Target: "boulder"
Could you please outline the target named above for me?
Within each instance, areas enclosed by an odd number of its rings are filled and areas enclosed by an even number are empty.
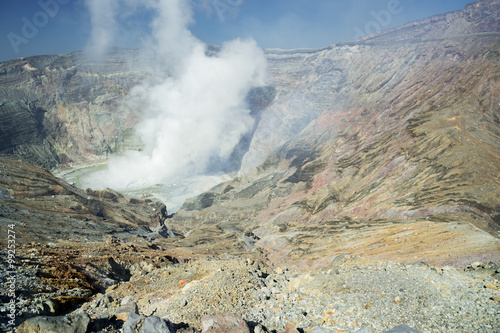
[[[151,317],[146,318],[141,329],[138,333],[174,333],[175,331],[173,325],[169,320],[160,318],[155,316],[151,316]]]
[[[16,332],[21,333],[86,333],[91,318],[86,313],[69,316],[48,317],[42,316],[30,318],[20,325]]]
[[[126,333],[174,333],[175,331],[173,324],[167,319],[163,319],[155,316],[148,317],[144,317],[137,314],[131,311],[123,327],[123,332]]]

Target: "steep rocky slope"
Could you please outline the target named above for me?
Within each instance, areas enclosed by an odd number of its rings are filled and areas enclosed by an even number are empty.
[[[244,161],[241,177],[221,185],[185,204],[172,221],[172,227],[195,228],[202,224],[230,225],[252,233],[259,239],[256,244],[267,250],[277,260],[321,260],[341,251],[384,257],[395,256],[405,260],[424,259],[439,263],[458,263],[472,259],[476,256],[499,261],[500,172],[500,115],[498,1],[483,1],[464,10],[410,25],[428,31],[418,39],[409,39],[408,29],[394,29],[390,35],[399,42],[388,42],[384,33],[358,43],[302,52],[276,51],[269,53],[270,68],[276,87],[276,100],[264,112]],[[387,237],[373,237],[377,230],[383,230]],[[451,30],[466,34],[447,38]],[[489,233],[476,232],[476,226]],[[445,36],[436,40],[433,34]]]

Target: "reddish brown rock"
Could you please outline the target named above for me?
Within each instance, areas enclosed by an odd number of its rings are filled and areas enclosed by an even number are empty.
[[[283,332],[284,333],[297,333],[299,332],[295,324],[288,322],[290,323],[287,323]]]
[[[202,330],[203,333],[250,333],[249,327],[245,321],[240,317],[236,315],[232,314],[224,314],[226,315],[205,316],[201,318]]]

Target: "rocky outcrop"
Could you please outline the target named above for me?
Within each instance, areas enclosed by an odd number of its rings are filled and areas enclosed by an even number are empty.
[[[2,121],[0,124],[1,133],[0,138],[0,152],[5,153],[14,153],[39,164],[48,167],[52,167],[56,166],[57,156],[45,139],[43,129],[43,121],[45,114],[45,110],[37,107],[32,103],[20,101],[4,101],[0,101],[0,113],[2,117]]]
[[[111,190],[95,191],[89,189],[85,191],[77,188],[54,176],[45,169],[34,163],[25,161],[14,155],[0,155],[0,221],[6,225],[14,222],[18,227],[19,232],[30,234],[33,240],[53,242],[59,240],[70,240],[81,241],[102,240],[107,234],[127,231],[141,227],[143,237],[162,237],[159,233],[165,234],[164,222],[168,215],[165,205],[147,198],[133,198]]]
[[[24,322],[17,330],[17,332],[24,333],[50,333],[54,332],[69,333],[83,333],[87,332],[87,328],[90,321],[89,315],[81,314],[80,315],[64,317],[35,317]]]
[[[500,266],[484,263],[474,263],[464,269],[449,267],[437,268],[421,262],[406,264],[368,260],[344,254],[336,257],[321,270],[310,269],[304,273],[281,266],[269,267],[257,250],[238,255],[212,256],[213,250],[204,255],[193,253],[204,249],[207,243],[188,248],[192,260],[175,260],[172,239],[149,241],[138,239],[111,243],[87,243],[61,242],[49,246],[39,245],[19,244],[17,256],[24,259],[17,278],[19,294],[14,305],[19,314],[17,323],[25,322],[22,327],[36,329],[58,324],[76,329],[79,319],[91,318],[87,332],[155,332],[156,328],[163,332],[199,332],[203,330],[222,331],[226,326],[244,328],[247,324],[253,332],[281,332],[342,330],[346,332],[383,332],[403,323],[422,332],[438,332],[445,328],[451,331],[469,331],[496,332],[499,322],[497,314]],[[77,298],[73,293],[86,291],[92,281],[84,275],[91,267],[104,269],[103,260],[111,255],[124,266],[128,265],[131,275],[130,280],[123,280],[96,294],[87,295],[83,304],[48,314],[39,308]],[[2,265],[0,279],[4,282],[7,265]],[[435,316],[429,316],[428,309],[433,309]],[[0,262],[6,258],[2,250]]]

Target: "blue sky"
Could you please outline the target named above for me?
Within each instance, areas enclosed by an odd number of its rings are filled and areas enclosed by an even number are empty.
[[[465,5],[474,1],[458,0],[287,0],[192,0],[195,23],[190,27],[193,34],[204,42],[219,45],[224,41],[240,37],[253,37],[262,48],[315,48],[355,39],[361,35],[380,29],[391,28],[415,20],[450,11],[463,9]],[[1,0],[0,5],[0,61],[35,55],[68,53],[85,48],[90,34],[90,16],[85,4],[85,0]],[[114,42],[115,46],[129,48],[139,47],[150,31],[149,24],[154,13],[143,10],[135,13],[117,13],[119,32]]]

